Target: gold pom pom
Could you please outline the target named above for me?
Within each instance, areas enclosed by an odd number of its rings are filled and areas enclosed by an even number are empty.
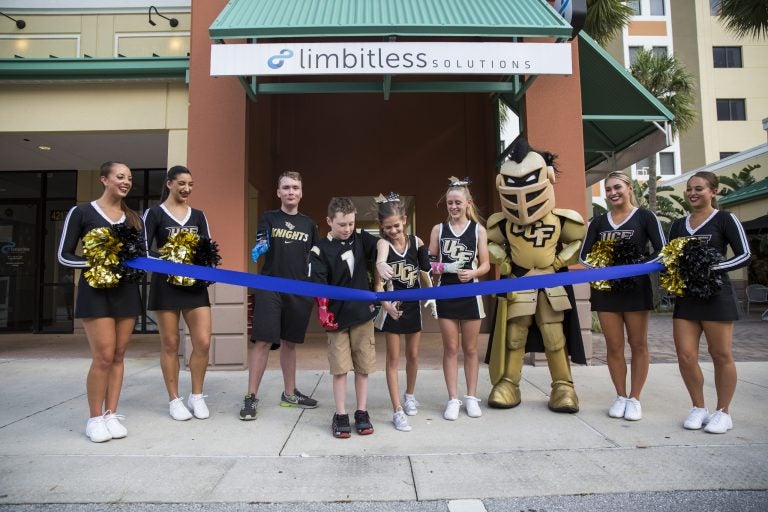
[[[169,236],[167,243],[160,249],[161,259],[177,263],[191,264],[200,238],[198,234],[190,231],[178,231]],[[179,286],[193,286],[196,281],[194,278],[173,275],[169,275],[167,280],[171,284]]]
[[[678,260],[686,244],[695,237],[680,237],[669,242],[661,251],[662,258],[661,262],[665,265],[666,269],[660,276],[660,285],[669,293],[682,297],[685,293],[685,284],[680,275]]]
[[[83,238],[83,252],[87,263],[90,268],[84,275],[87,283],[94,288],[112,288],[117,286],[121,277],[116,268],[119,263],[118,254],[123,243],[115,236],[111,228],[101,227],[89,231]]]
[[[598,241],[594,244],[591,251],[589,252],[584,261],[593,268],[604,268],[613,265],[613,252],[616,241],[611,239]],[[608,280],[600,280],[591,283],[591,287],[596,290],[605,291],[610,291],[611,287]]]

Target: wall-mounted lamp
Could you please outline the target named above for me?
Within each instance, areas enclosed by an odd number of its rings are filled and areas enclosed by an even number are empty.
[[[17,28],[19,29],[23,29],[26,27],[26,23],[24,20],[18,19],[18,20],[13,18],[9,16],[4,13],[0,12],[0,16],[1,15],[15,22]]]
[[[154,10],[155,14],[169,21],[170,26],[174,28],[179,25],[178,19],[174,18],[169,18],[159,13],[155,6],[150,6],[148,13],[149,15],[149,24],[156,27],[156,23],[152,19],[152,10]]]

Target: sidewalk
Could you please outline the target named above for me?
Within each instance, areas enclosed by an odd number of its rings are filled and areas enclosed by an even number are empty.
[[[321,401],[319,409],[305,411],[277,406],[283,381],[278,369],[267,370],[260,394],[261,402],[257,421],[243,422],[236,418],[247,378],[246,371],[209,372],[206,383],[211,419],[174,422],[168,416],[159,365],[151,339],[139,341],[127,361],[121,411],[130,436],[99,445],[88,442],[83,433],[86,413],[84,381],[90,360],[75,349],[59,350],[49,347],[47,355],[24,356],[23,344],[1,336],[0,351],[0,504],[51,503],[250,503],[285,502],[410,501],[692,490],[768,489],[768,431],[765,427],[768,359],[738,363],[739,381],[732,407],[735,429],[723,436],[684,430],[681,425],[690,405],[675,363],[653,363],[643,396],[644,418],[638,422],[610,419],[605,412],[614,397],[606,366],[574,367],[574,378],[582,409],[577,415],[554,414],[546,409],[549,377],[546,367],[524,367],[523,405],[510,411],[484,408],[483,418],[472,419],[463,414],[453,423],[441,418],[445,395],[442,371],[435,364],[434,339],[425,344],[426,360],[418,376],[417,395],[422,405],[409,434],[396,431],[389,422],[391,415],[383,371],[370,376],[369,410],[376,429],[375,435],[338,441],[330,436],[330,421],[333,410],[330,377],[325,369],[300,368],[297,385]],[[736,336],[735,345],[768,344],[768,323],[752,325],[749,340]],[[660,317],[654,332],[660,345],[671,346],[671,320]],[[704,363],[707,404],[714,405],[714,387],[711,363]],[[479,397],[486,398],[490,388],[486,366],[481,365]],[[189,374],[181,373],[182,389],[188,392]]]

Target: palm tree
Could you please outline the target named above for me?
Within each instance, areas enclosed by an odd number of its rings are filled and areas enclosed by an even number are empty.
[[[721,188],[719,195],[723,197],[740,189],[755,183],[756,181],[755,177],[752,175],[752,171],[761,167],[760,164],[749,164],[738,173],[732,173],[731,177],[724,176],[720,176],[719,179],[720,184],[727,188]]]
[[[635,57],[635,61],[630,68],[631,74],[655,97],[675,116],[670,125],[674,136],[688,129],[695,122],[694,99],[694,84],[692,76],[675,56],[659,54],[645,50],[640,50]],[[648,204],[651,211],[656,212],[657,208],[656,185],[656,155],[651,155],[648,173]]]
[[[753,37],[757,39],[761,37],[768,38],[768,2],[765,0],[719,0],[719,18],[727,30],[731,31],[737,37]]]
[[[599,44],[604,47],[609,42],[627,25],[633,12],[631,7],[627,6],[625,0],[587,0],[587,13],[584,26],[584,30]]]

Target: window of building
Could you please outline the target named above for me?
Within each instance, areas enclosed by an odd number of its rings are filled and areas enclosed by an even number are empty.
[[[719,153],[719,157],[721,160],[723,159],[734,155],[738,153],[736,152],[721,152]]]
[[[654,46],[651,51],[655,56],[662,57],[667,57],[668,53],[668,48],[665,46]]]
[[[631,8],[632,10],[632,15],[638,16],[642,14],[641,11],[641,1],[639,0],[630,0],[626,2],[627,6]]]
[[[642,46],[630,46],[628,49],[629,58],[629,62],[630,66],[634,65],[635,61],[636,61],[637,55],[643,48]]]
[[[664,0],[650,0],[650,15],[655,16],[665,16]]]
[[[670,152],[663,152],[659,154],[659,164],[660,174],[664,176],[669,175],[675,175],[674,153]]]
[[[745,99],[716,99],[717,119],[720,121],[725,121],[746,120]]]
[[[715,68],[739,68],[743,67],[742,62],[742,47],[731,47],[717,46],[713,48],[713,60]]]
[[[710,15],[715,16],[719,15],[720,7],[720,0],[710,0]]]

